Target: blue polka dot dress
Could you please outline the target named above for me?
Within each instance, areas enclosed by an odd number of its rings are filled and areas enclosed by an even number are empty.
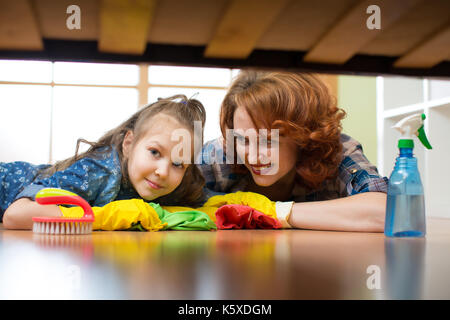
[[[122,178],[121,167],[119,157],[115,148],[104,148],[96,155],[80,159],[64,170],[57,172],[50,176],[43,176],[42,171],[50,166],[48,165],[35,165],[25,162],[0,163],[0,221],[3,216],[3,214],[13,201],[22,198],[29,198],[34,200],[37,192],[44,188],[61,188],[75,193],[82,197],[89,202],[91,206],[103,206],[112,201],[122,199],[140,198],[138,194],[130,187],[125,187],[121,185]]]

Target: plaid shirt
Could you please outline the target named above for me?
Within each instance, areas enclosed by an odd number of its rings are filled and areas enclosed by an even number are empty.
[[[343,145],[343,158],[339,166],[339,172],[337,178],[333,180],[327,180],[323,182],[323,188],[319,191],[312,192],[312,191],[296,183],[293,189],[290,200],[297,202],[327,200],[339,198],[366,192],[382,192],[387,193],[388,178],[380,176],[376,167],[370,163],[363,153],[362,147],[359,142],[347,135],[341,133],[341,141]],[[220,193],[227,193],[241,191],[247,191],[247,187],[252,178],[250,172],[246,174],[237,174],[232,171],[232,165],[226,163],[226,161],[221,138],[207,142],[203,147],[201,157],[199,156],[196,161],[206,181],[206,191],[209,196]],[[221,161],[215,161],[215,159],[221,159]]]

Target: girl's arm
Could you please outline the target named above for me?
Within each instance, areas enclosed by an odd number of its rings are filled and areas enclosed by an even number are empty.
[[[93,205],[103,206],[114,198],[119,190],[121,178],[120,169],[120,163],[116,150],[111,148],[111,152],[102,153],[95,157],[91,158],[88,157],[80,159],[64,170],[58,171],[49,177],[35,180],[33,183],[25,187],[16,197],[17,200],[12,203],[5,212],[3,218],[4,227],[10,229],[32,229],[32,217],[37,217],[41,216],[50,217],[54,217],[63,216],[57,205],[41,205],[29,199],[34,197],[38,191],[44,188],[57,188],[69,191],[78,195]]]
[[[4,214],[3,219],[3,226],[8,229],[32,229],[32,217],[58,217],[63,215],[57,205],[41,205],[34,201],[27,198],[21,198],[12,203],[7,209]]]
[[[309,202],[294,203],[288,222],[294,228],[322,230],[341,231],[380,232],[384,232],[384,228],[386,201],[387,197],[385,193],[379,192],[365,192],[360,194],[332,200]]]

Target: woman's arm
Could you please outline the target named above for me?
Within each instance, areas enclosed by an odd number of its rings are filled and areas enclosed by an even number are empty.
[[[386,194],[381,192],[367,192],[332,200],[310,202],[294,203],[288,222],[294,228],[322,230],[343,231],[378,232],[384,232],[384,228],[386,201]]]
[[[57,205],[41,205],[36,202],[31,200],[27,198],[21,198],[12,203],[5,212],[3,218],[3,224],[5,228],[10,229],[32,229],[32,217],[58,217],[63,215]]]

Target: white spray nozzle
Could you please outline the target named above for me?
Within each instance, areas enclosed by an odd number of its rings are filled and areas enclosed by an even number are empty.
[[[415,114],[404,118],[395,124],[392,128],[396,129],[397,130],[401,133],[401,139],[412,139],[412,135],[415,134],[414,135],[418,136],[418,131],[423,125],[423,121],[426,115],[422,114]]]
[[[428,141],[428,140],[425,134],[424,127],[424,121],[426,118],[425,114],[419,113],[404,118],[395,124],[392,128],[398,130],[401,134],[400,140],[412,140],[414,135],[418,137],[421,142],[426,148],[430,149],[432,148]]]

